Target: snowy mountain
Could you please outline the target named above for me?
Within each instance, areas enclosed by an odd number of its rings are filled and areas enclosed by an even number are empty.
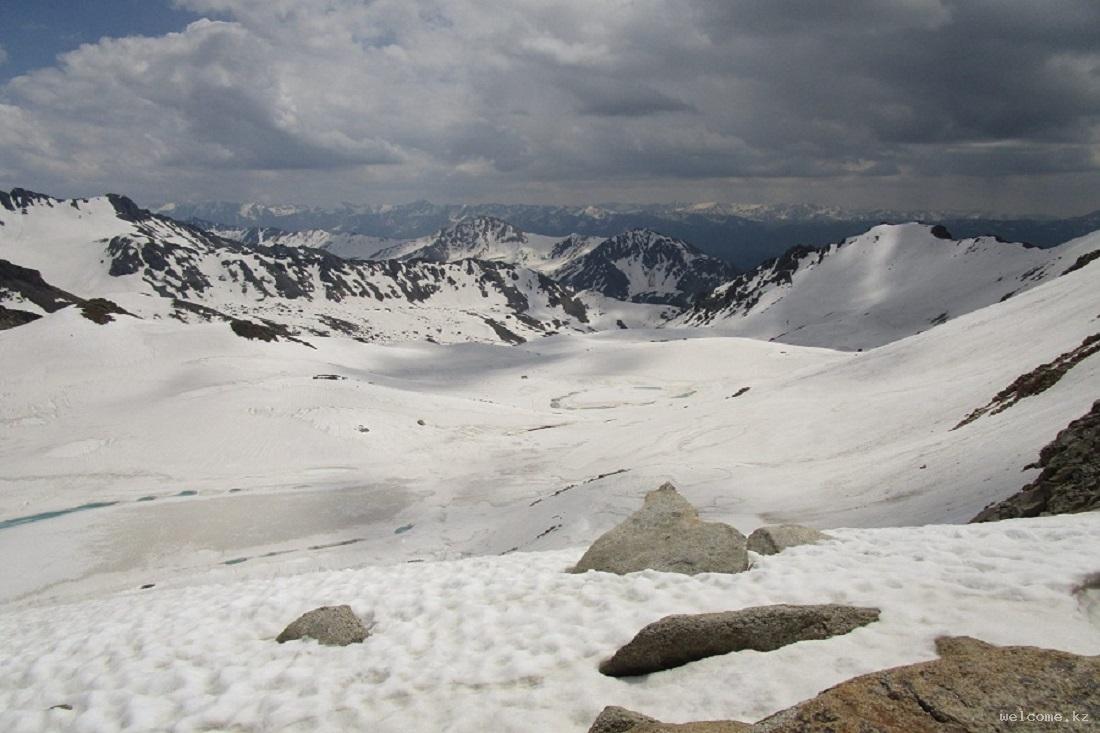
[[[686,242],[645,229],[634,229],[612,237],[594,247],[583,255],[572,259],[553,272],[555,278],[575,289],[594,290],[608,296],[624,300],[685,306],[700,293],[708,291],[736,271],[731,266],[702,252]]]
[[[518,263],[540,262],[545,254],[534,246],[527,235],[506,221],[493,217],[482,216],[460,220],[442,229],[430,236],[405,242],[375,253],[375,259],[425,260],[435,262],[450,262],[473,258],[477,259]]]
[[[120,196],[64,201],[17,189],[0,199],[0,257],[39,272],[48,283],[83,297],[107,297],[137,315],[185,320],[254,320],[287,334],[341,335],[370,340],[500,341],[512,343],[564,329],[592,330],[602,311],[599,299],[578,300],[573,292],[542,274],[506,263],[469,260],[451,263],[345,260],[321,250],[280,245],[244,245],[138,208],[131,201]],[[621,307],[611,304],[612,323],[625,317]]]
[[[622,233],[602,241],[598,238],[572,235],[562,240],[542,235],[526,234],[504,220],[492,217],[477,217],[462,220],[430,237],[406,243],[375,253],[374,258],[394,257],[399,259],[450,262],[471,258],[514,263],[535,269],[576,290],[594,291],[608,297],[631,302],[684,306],[698,294],[709,290],[734,274],[735,269],[722,261],[706,255],[688,243],[649,230],[639,229]]]
[[[861,235],[821,249],[798,247],[724,284],[695,303],[677,322],[684,325],[711,326],[725,333],[800,345],[850,349],[871,348],[924,331],[948,320],[1014,296],[1062,274],[1079,260],[1100,251],[1100,235],[1093,234],[1049,250],[1003,242],[989,236],[955,241],[944,227],[909,224],[878,226]]]

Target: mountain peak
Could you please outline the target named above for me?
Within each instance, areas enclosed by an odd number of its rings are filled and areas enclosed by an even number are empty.
[[[151,218],[154,215],[148,210],[140,208],[133,200],[123,195],[109,193],[105,196],[114,208],[119,218],[125,221],[138,222]]]

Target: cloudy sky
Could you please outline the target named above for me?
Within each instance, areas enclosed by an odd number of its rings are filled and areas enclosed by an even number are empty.
[[[1100,208],[1100,2],[1081,0],[434,0],[0,0],[0,188],[24,186],[64,196],[123,191],[148,204],[171,200],[255,200],[314,204],[399,202],[422,198],[443,202],[747,201],[1075,214]]]

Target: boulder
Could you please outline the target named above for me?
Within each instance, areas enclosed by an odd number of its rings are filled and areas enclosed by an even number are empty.
[[[846,633],[877,620],[879,609],[838,605],[772,605],[727,612],[668,616],[646,626],[628,643],[600,665],[599,670],[605,675],[617,677],[646,674],[679,666],[704,658],[742,650],[771,651],[799,641],[824,639]]]
[[[1085,656],[1033,647],[998,647],[967,637],[942,637],[936,640],[937,660],[888,669],[857,677],[833,687],[812,698],[751,725],[729,721],[716,721],[669,725],[621,708],[608,707],[600,715],[588,733],[894,733],[989,733],[1054,731],[1095,732],[1100,708],[1100,656]]]
[[[1100,658],[1030,647],[996,647],[968,637],[941,637],[935,644],[941,659],[881,671],[848,680],[808,700],[759,722],[751,729],[755,733],[868,733],[904,730],[914,733],[1021,731],[1095,731],[1100,707]],[[1039,717],[1059,715],[1060,719]]]
[[[732,721],[709,721],[674,724],[663,723],[653,718],[616,706],[607,706],[599,715],[587,733],[746,733],[751,730],[751,725]]]
[[[751,533],[747,542],[747,549],[762,555],[769,555],[781,552],[785,549],[798,545],[813,544],[828,539],[829,536],[815,529],[799,525],[790,524],[760,527]]]
[[[369,636],[369,632],[348,605],[319,607],[304,614],[287,626],[275,639],[279,643],[306,638],[311,638],[323,645],[334,646],[343,646],[364,641]]]
[[[597,539],[588,550],[574,569],[577,573],[593,570],[622,574],[648,569],[692,575],[705,572],[739,573],[748,567],[745,536],[727,524],[702,522],[696,510],[669,482],[645,496],[643,507]]]

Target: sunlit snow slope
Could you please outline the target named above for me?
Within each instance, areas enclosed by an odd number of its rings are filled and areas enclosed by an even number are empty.
[[[678,322],[687,325],[709,325],[724,333],[802,345],[849,349],[871,348],[924,331],[948,320],[1017,295],[1068,270],[1081,258],[1100,250],[1100,235],[1095,233],[1051,249],[1041,249],[985,237],[954,241],[944,229],[917,224],[877,226],[864,234],[824,249],[794,248],[785,255],[740,276],[698,301]]]

